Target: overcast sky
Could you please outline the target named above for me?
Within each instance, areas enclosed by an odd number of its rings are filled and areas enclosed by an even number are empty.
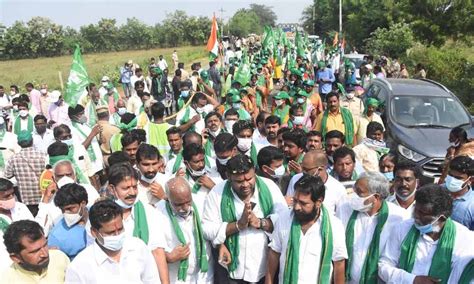
[[[167,1],[161,0],[67,0],[0,0],[0,22],[8,27],[18,20],[25,22],[35,16],[42,16],[47,17],[59,24],[75,28],[92,23],[96,23],[102,18],[115,18],[119,24],[125,23],[127,18],[135,17],[147,24],[153,25],[163,20],[168,13],[178,10],[183,10],[189,15],[212,17],[214,11],[219,19],[221,15],[220,8],[224,10],[223,16],[226,22],[239,8],[248,8],[251,3],[265,4],[272,7],[277,16],[277,23],[299,23],[303,9],[312,3],[312,0],[249,0],[223,0],[219,1],[205,0],[171,0]]]

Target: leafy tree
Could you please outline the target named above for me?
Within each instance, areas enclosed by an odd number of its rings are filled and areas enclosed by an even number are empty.
[[[135,18],[128,18],[126,24],[119,27],[119,40],[125,48],[130,49],[136,49],[149,48],[153,46],[153,31],[152,27],[148,26],[142,22]]]
[[[366,41],[366,49],[368,53],[373,54],[382,54],[387,55],[391,57],[395,57],[399,58],[405,54],[407,50],[413,46],[414,40],[414,36],[413,32],[408,24],[404,23],[399,23],[392,25],[388,28],[378,28],[372,33],[370,38]]]
[[[307,7],[303,10],[302,17],[300,20],[305,31],[311,34],[315,34],[321,36],[325,36],[331,31],[338,30],[338,8],[334,1],[328,0],[319,0],[314,4]]]
[[[260,25],[261,26],[269,25],[270,26],[275,26],[276,20],[277,20],[277,16],[272,9],[272,7],[260,4],[250,4],[250,11],[253,11],[258,16]]]
[[[231,34],[241,37],[245,37],[252,33],[261,34],[263,30],[263,26],[260,26],[259,20],[257,14],[253,11],[246,9],[240,9],[232,17],[229,22],[229,29]]]

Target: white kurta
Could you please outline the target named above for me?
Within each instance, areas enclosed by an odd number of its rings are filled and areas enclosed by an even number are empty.
[[[307,230],[306,235],[301,232],[300,241],[298,274],[298,283],[319,283],[319,272],[322,252],[321,225],[322,215],[322,211],[317,221]],[[287,211],[281,212],[278,220],[275,226],[272,240],[269,245],[272,250],[280,254],[279,267],[279,283],[283,283],[284,270],[286,263],[286,257],[292,222],[293,220],[293,209],[286,209]],[[345,243],[345,235],[343,226],[340,220],[331,214],[329,214],[333,236],[333,248],[332,261],[339,261],[348,258]]]
[[[239,240],[240,252],[238,258],[239,264],[236,270],[230,275],[234,279],[242,279],[249,282],[257,282],[265,275],[266,267],[268,236],[264,231],[250,228],[239,231]],[[225,243],[226,237],[226,232],[227,222],[223,222],[221,214],[221,203],[223,191],[226,181],[223,181],[215,186],[209,194],[205,202],[204,211],[202,218],[204,234],[206,239],[211,241],[214,246]],[[272,181],[266,178],[262,178],[269,190],[273,200],[273,209],[270,216],[271,220],[275,224],[278,218],[278,213],[288,208],[285,200],[278,186]],[[258,196],[258,187],[256,186],[254,194],[250,201],[256,203],[253,212],[258,219],[264,217]],[[236,216],[237,220],[241,218],[242,213],[244,209],[244,202],[233,192]]]
[[[160,242],[162,242],[161,237],[160,230],[162,229],[158,222],[158,213],[156,209],[150,205],[142,203],[144,207],[147,220],[149,234],[148,247],[150,250],[154,250],[158,247]],[[123,224],[125,231],[126,237],[132,237],[135,226],[135,209],[136,208],[132,207],[131,214],[127,218],[123,220]]]
[[[351,283],[358,284],[361,275],[361,271],[364,264],[369,247],[372,241],[376,225],[378,224],[378,214],[371,216],[366,213],[359,212],[354,227],[354,238],[353,251],[351,265],[351,281],[346,281],[346,283]],[[381,252],[387,241],[392,226],[397,226],[402,221],[406,219],[406,215],[403,209],[391,203],[387,203],[388,207],[388,217],[380,235],[379,250]],[[345,231],[353,211],[348,202],[346,202],[339,207],[335,215],[342,221]]]
[[[197,193],[192,193],[192,198],[197,208],[200,215],[201,217],[203,214],[205,201],[208,195],[211,190],[201,185]],[[211,180],[217,185],[223,181],[218,172],[216,171],[211,171],[208,175]],[[187,178],[188,182],[191,188],[193,188],[195,181],[191,178]]]
[[[327,209],[330,213],[335,214],[337,207],[346,200],[347,192],[344,186],[338,181],[334,178],[328,174],[328,178],[325,184],[326,189],[325,193],[325,197],[323,203]],[[289,183],[287,192],[286,196],[294,196],[294,186],[296,183],[304,174],[300,173],[293,176]]]
[[[174,156],[171,160],[167,161],[165,169],[165,175],[169,177],[172,177],[173,175],[173,168],[176,161],[176,156]],[[209,166],[206,165],[206,170],[209,172],[217,171],[216,163],[214,158],[207,156],[206,158],[209,162]],[[184,163],[184,158],[183,158],[179,167],[180,168],[181,168],[186,171],[186,167]]]
[[[204,117],[200,117],[202,118],[194,124],[194,131],[199,134],[201,134],[203,130],[206,126],[205,125]],[[178,114],[176,118],[176,125],[178,128],[181,124],[181,122],[186,112],[185,108],[178,113]],[[203,107],[204,111],[204,113],[208,114],[214,110],[214,106],[212,104],[208,104]],[[189,114],[189,120],[193,118],[197,114],[196,110],[189,105],[188,108],[190,109]],[[204,114],[200,116],[205,116]]]
[[[416,202],[414,201],[409,207],[405,209],[406,208],[401,207],[397,199],[395,194],[394,194],[390,196],[385,199],[389,202],[394,204],[398,206],[405,211],[403,212],[405,213],[407,218],[412,218],[414,211],[414,207]]]
[[[137,186],[138,190],[138,198],[142,203],[151,205],[151,206],[155,207],[156,205],[160,200],[154,196],[152,194],[150,188],[145,186],[140,182],[139,182]],[[168,177],[163,174],[158,172],[155,177],[153,181],[154,183],[158,183],[165,191],[165,183]]]
[[[399,259],[401,250],[401,244],[414,223],[413,219],[409,219],[396,226],[394,226],[389,235],[390,236],[382,253],[379,262],[379,277],[384,281],[388,283],[394,283],[411,284],[416,276],[428,275],[433,257],[437,247],[439,240],[433,241],[428,235],[422,235],[419,239],[417,244],[415,261],[412,272],[410,273],[398,268]],[[469,261],[474,258],[474,234],[461,224],[454,222],[456,230],[456,237],[454,243],[453,253],[451,263],[452,270],[448,282],[453,284],[458,282],[464,268]]]
[[[92,161],[92,157],[89,157],[91,166],[88,173],[88,176],[92,176],[103,169],[103,158],[101,150],[98,142],[96,137],[94,137],[91,142],[91,146],[94,152],[96,159],[95,161]],[[75,143],[81,144],[85,141],[86,137],[82,134],[89,135],[91,131],[90,127],[84,124],[75,124],[80,128],[82,133],[72,125],[70,125],[73,141],[74,139]],[[87,153],[87,148],[86,151]]]
[[[109,258],[95,242],[86,248],[76,256],[69,266],[66,272],[65,283],[143,283],[152,284],[161,283],[156,263],[152,254],[141,239],[126,237],[121,252],[120,262],[118,263]]]
[[[187,243],[190,245],[190,254],[188,258],[189,263],[186,280],[185,282],[177,279],[180,262],[178,261],[174,263],[168,263],[168,268],[170,280],[170,283],[193,283],[197,284],[204,283],[213,283],[213,264],[211,249],[209,242],[206,242],[207,259],[208,259],[209,267],[207,273],[200,272],[196,252],[196,244],[193,232],[194,230],[193,216],[192,214],[186,219],[176,216],[178,224],[182,231]],[[164,249],[168,254],[176,247],[181,244],[176,235],[166,208],[166,201],[162,201],[157,204],[158,216],[158,224],[160,224],[160,234],[163,236],[159,239],[164,242],[159,244],[159,247]]]

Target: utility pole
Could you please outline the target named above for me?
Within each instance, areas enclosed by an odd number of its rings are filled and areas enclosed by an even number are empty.
[[[342,36],[342,0],[339,0],[339,35]]]
[[[221,21],[222,33],[222,37],[224,34],[224,20],[223,13],[226,11],[222,9],[224,8],[220,7],[222,8],[218,11],[221,13]]]

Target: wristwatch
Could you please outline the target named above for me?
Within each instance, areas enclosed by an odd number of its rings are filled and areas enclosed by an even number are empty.
[[[265,218],[261,218],[260,221],[260,229],[263,230],[264,230],[264,228],[267,224],[267,220]]]

